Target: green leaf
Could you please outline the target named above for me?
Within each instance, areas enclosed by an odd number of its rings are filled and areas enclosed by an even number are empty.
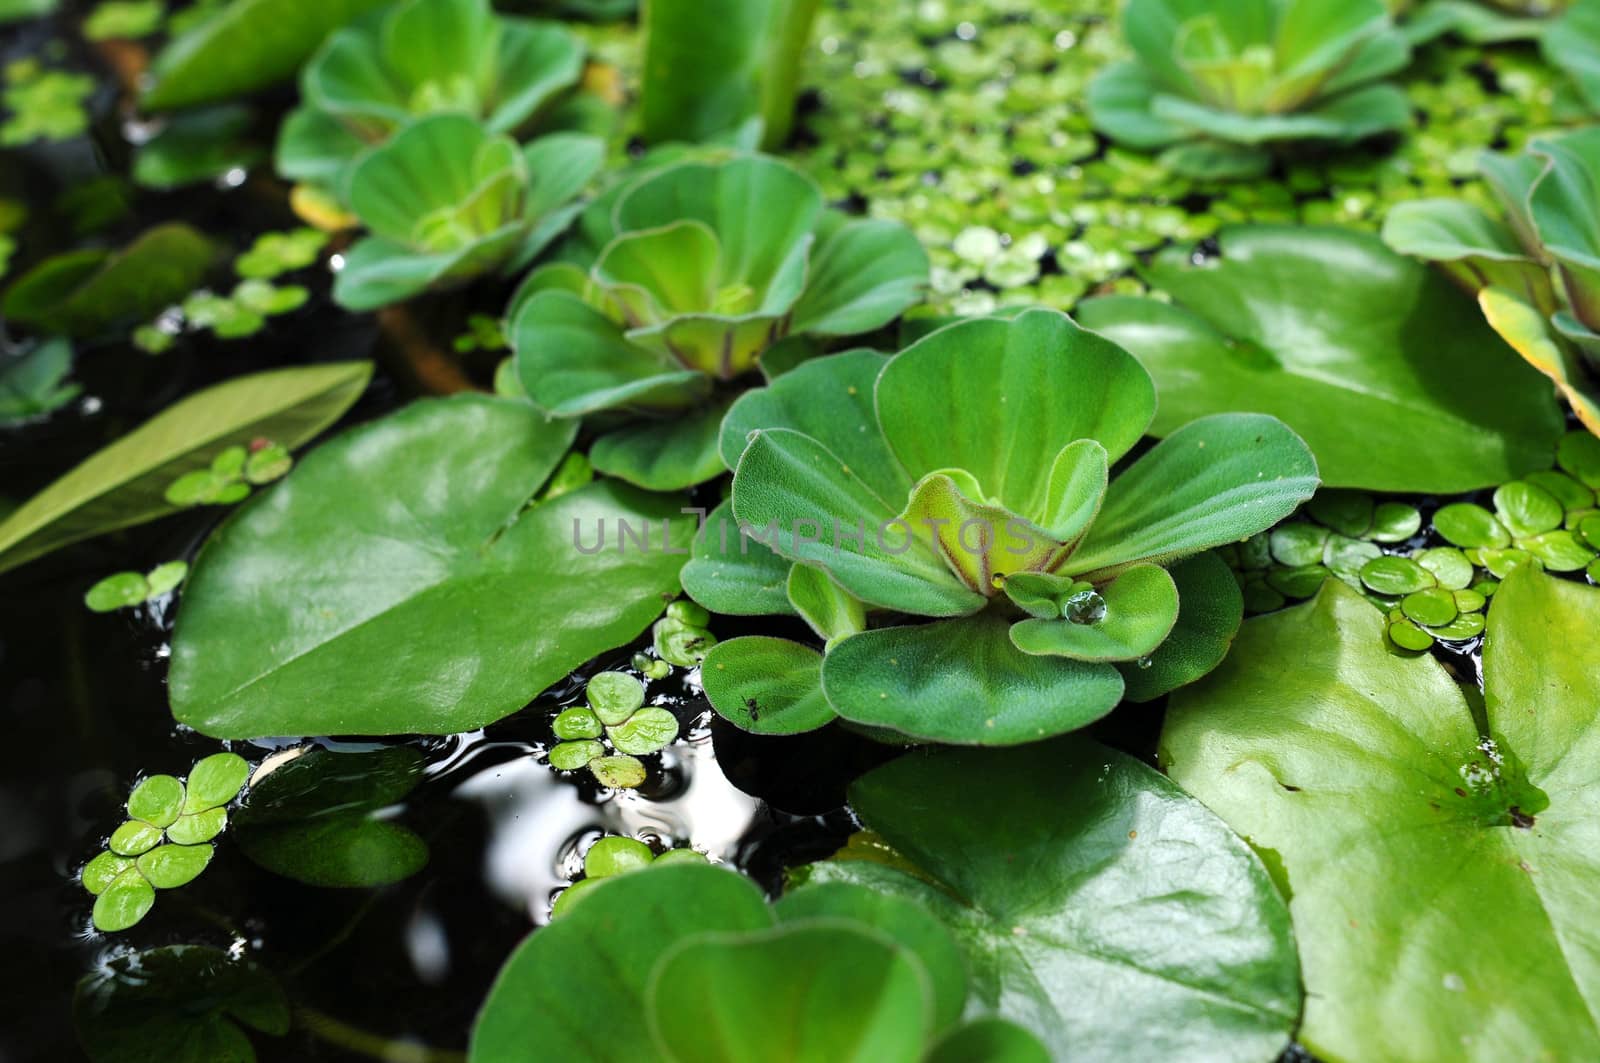
[[[1178,617],[1170,634],[1152,654],[1130,664],[1118,665],[1125,682],[1127,700],[1138,703],[1146,702],[1197,679],[1213,670],[1226,656],[1243,617],[1243,600],[1240,588],[1228,566],[1213,551],[1191,557],[1169,569],[1181,599]]]
[[[476,395],[415,403],[384,420],[353,430],[306,456],[289,476],[242,510],[203,547],[190,577],[175,631],[170,692],[175,717],[206,734],[231,737],[295,734],[453,733],[473,729],[511,713],[582,662],[639,634],[677,585],[678,554],[691,536],[675,503],[601,481],[523,510],[572,440],[572,425],[546,423],[525,403]],[[629,551],[616,537],[594,546],[623,520],[652,537],[658,549]],[[320,608],[306,611],[301,586],[322,587]]]
[[[1375,237],[1339,230],[1257,226],[1224,231],[1220,261],[1193,267],[1178,249],[1159,257],[1148,278],[1181,306],[1119,296],[1090,300],[1078,309],[1081,322],[1129,348],[1155,376],[1161,399],[1153,431],[1163,437],[1195,418],[1227,409],[1276,414],[1307,441],[1329,486],[1453,493],[1494,484],[1546,465],[1561,420],[1547,385],[1509,352],[1449,280],[1387,250]]]
[[[233,959],[221,950],[203,946],[179,945],[118,956],[79,981],[73,996],[73,1024],[87,1056],[95,1063],[254,1063],[255,1053],[240,1024],[277,1037],[289,1032],[290,1008],[284,992],[272,975],[249,959]]]
[[[1099,514],[1078,550],[1067,559],[1063,572],[1097,580],[1145,560],[1163,564],[1248,537],[1284,519],[1312,495],[1318,485],[1318,466],[1304,442],[1282,422],[1268,415],[1218,414],[1179,427],[1112,481]]]
[[[397,746],[354,753],[338,753],[315,747],[271,770],[252,787],[248,804],[235,817],[233,836],[242,852],[254,863],[274,873],[314,886],[340,888],[378,887],[402,880],[419,871],[429,861],[428,845],[410,829],[391,818],[377,818],[373,814],[402,800],[423,777],[423,757],[410,747]]]
[[[810,265],[806,290],[794,308],[793,332],[823,336],[842,336],[871,332],[888,324],[920,299],[929,274],[929,258],[912,232],[900,224],[881,220],[848,220],[835,212],[826,217]]]
[[[128,929],[140,922],[156,903],[154,887],[135,866],[122,872],[98,894],[92,910],[92,920],[96,928],[104,932],[113,933]]]
[[[647,995],[648,1021],[666,1058],[723,1063],[756,1063],[760,1061],[804,1063],[917,1063],[932,1026],[932,1002],[927,973],[912,955],[882,935],[849,924],[816,922],[784,924],[762,933],[689,939],[669,951],[656,967]],[[747,995],[750,986],[761,986],[760,1007],[750,1007]]]
[[[766,615],[792,612],[786,589],[791,563],[741,531],[729,501],[722,503],[708,515],[691,546],[691,559],[685,564],[680,576],[684,590],[697,602],[716,613],[727,615]]]
[[[549,761],[551,767],[561,771],[578,771],[605,755],[605,747],[601,742],[593,740],[562,741],[550,750]]]
[[[987,1018],[974,1020],[950,1032],[926,1056],[926,1063],[1033,1063],[1048,1063],[1051,1057],[1046,1049],[1032,1033],[1020,1026],[1000,1019]]]
[[[149,317],[182,298],[201,282],[214,254],[214,247],[201,233],[184,223],[169,223],[151,228],[117,252],[91,251],[69,252],[49,258],[10,284],[0,302],[0,313],[15,321],[71,336],[87,336],[102,333],[117,325]]]
[[[200,874],[210,862],[214,851],[210,845],[198,844],[163,844],[138,857],[136,863],[138,869],[153,887],[160,889],[178,888],[190,882]]]
[[[1112,665],[1030,655],[1019,650],[1008,635],[1009,621],[992,610],[970,617],[919,625],[878,628],[845,638],[829,649],[822,666],[823,687],[829,703],[841,717],[863,725],[885,728],[913,739],[967,745],[1009,745],[1031,742],[1088,725],[1114,708],[1123,693],[1122,680]]]
[[[602,786],[619,789],[629,789],[642,785],[647,776],[646,768],[638,759],[631,755],[611,755],[596,757],[589,761],[588,766],[596,779]]]
[[[791,567],[786,586],[787,596],[794,609],[820,637],[829,643],[866,629],[866,620],[864,604],[844,590],[819,568],[796,564]]]
[[[227,448],[265,436],[287,446],[300,446],[334,422],[362,393],[373,369],[369,362],[352,362],[272,371],[238,378],[186,397],[128,435],[96,453],[0,521],[0,572],[76,541],[169,514],[177,508],[163,497],[166,486],[186,472],[208,468],[214,455]]]
[[[1020,516],[1043,523],[1051,464],[1064,446],[1086,438],[1104,446],[1110,463],[1123,456],[1143,435],[1155,408],[1155,391],[1147,373],[1124,351],[1054,311],[1027,310],[1012,320],[984,319],[956,323],[926,337],[889,362],[880,375],[876,397],[878,416],[891,449],[913,481],[945,469],[962,469],[973,475],[989,496]]]
[[[607,734],[616,750],[622,753],[639,756],[657,753],[678,738],[679,730],[677,719],[670,710],[657,707],[647,707],[639,710],[621,723],[607,728]]]
[[[150,587],[145,576],[136,572],[119,572],[102,579],[89,588],[84,597],[84,603],[91,611],[99,613],[113,612],[117,610],[142,603],[150,596]]]
[[[1387,1055],[1479,1061],[1535,1052],[1581,1059],[1600,1051],[1600,1034],[1592,1007],[1598,979],[1585,938],[1592,923],[1597,819],[1592,783],[1600,692],[1600,653],[1591,634],[1600,622],[1600,592],[1523,567],[1508,576],[1492,600],[1483,663],[1486,703],[1476,711],[1449,673],[1430,656],[1398,657],[1383,649],[1384,616],[1335,580],[1311,604],[1248,622],[1223,668],[1173,699],[1162,740],[1163,759],[1178,782],[1207,802],[1263,852],[1270,849],[1288,887],[1308,994],[1301,1040],[1321,1058],[1353,1059]],[[1429,917],[1418,919],[1417,897],[1429,897]]]
[[[1135,661],[1154,652],[1172,631],[1179,613],[1179,593],[1172,577],[1161,566],[1140,564],[1129,567],[1098,592],[1089,591],[1100,599],[1096,617],[1086,621],[1074,620],[1070,612],[1062,618],[1022,620],[1012,626],[1009,636],[1017,648],[1028,654],[1062,657],[1082,661]]]
[[[590,878],[601,878],[642,869],[654,861],[655,855],[646,844],[633,838],[618,836],[607,836],[597,840],[584,855],[584,874]]]
[[[124,873],[135,866],[133,859],[108,851],[103,851],[88,862],[82,870],[80,877],[82,885],[91,895],[98,895],[106,890]]]
[[[1575,0],[1565,11],[1538,39],[1546,61],[1570,75],[1591,111],[1600,111],[1600,7],[1588,0]]]
[[[140,820],[131,820],[124,823],[114,830],[109,840],[109,846],[112,852],[125,856],[136,856],[141,855],[159,844],[163,836],[162,829]]]
[[[935,1031],[944,1029],[959,1021],[967,995],[966,959],[949,932],[933,914],[899,895],[874,891],[842,882],[804,886],[786,893],[773,908],[781,924],[804,924],[822,920],[846,920],[874,929],[914,955],[928,976],[934,1006],[932,1015]]]
[[[233,169],[245,170],[259,162],[266,154],[261,146],[250,141],[247,136],[254,122],[254,114],[249,108],[239,105],[221,105],[170,115],[162,129],[137,148],[131,171],[134,182],[143,187],[166,191],[215,179]]]
[[[240,0],[217,9],[212,15],[168,44],[156,57],[151,68],[152,79],[139,102],[148,110],[170,110],[207,103],[249,93],[289,78],[316,49],[328,33],[381,5],[382,0],[336,0],[310,5],[294,0]]]
[[[700,677],[706,694],[717,713],[740,728],[757,734],[780,735],[795,734],[815,730],[837,718],[822,691],[822,655],[812,648],[791,640],[762,636],[746,636],[717,643],[706,655]]]
[[[601,722],[609,726],[623,723],[643,705],[645,700],[645,687],[639,680],[624,672],[607,671],[598,673],[590,679],[586,686],[586,699]]]
[[[718,440],[722,419],[728,404],[720,402],[680,415],[669,421],[646,420],[606,433],[595,440],[589,455],[596,470],[653,491],[671,491],[685,489],[714,478],[725,471],[718,449]]]
[[[752,118],[761,121],[762,146],[771,150],[787,140],[799,86],[800,68],[819,0],[708,0],[696,6],[645,5],[643,28],[646,43],[640,109],[644,137],[653,142],[704,142],[731,135]]]
[[[48,414],[73,400],[82,392],[81,385],[66,383],[73,364],[73,347],[66,339],[58,338],[43,342],[29,350],[0,359],[0,425],[20,422]]]
[[[127,803],[128,814],[133,818],[159,828],[165,828],[175,822],[184,809],[185,799],[185,785],[173,776],[163,774],[150,776],[142,780],[130,793]]]
[[[831,861],[810,865],[801,876],[809,882],[848,881],[912,900],[947,924],[967,956],[972,988],[967,1014],[999,1014],[1038,1034],[1054,1057],[1092,1062],[1139,1058],[1219,1061],[1274,1058],[1287,1044],[1301,1007],[1298,973],[1288,911],[1259,860],[1221,821],[1160,774],[1131,758],[1088,741],[1066,740],[1022,749],[914,752],[869,773],[851,787],[850,806],[925,879],[868,860]],[[983,779],[983,800],[972,800],[973,779]]]
[[[596,1063],[633,1063],[659,1055],[647,1023],[647,988],[657,960],[678,942],[706,933],[754,931],[771,926],[773,918],[760,891],[748,879],[720,868],[684,863],[603,879],[560,919],[534,933],[516,949],[498,975],[473,1028],[468,1057],[471,1063],[521,1063],[533,1044],[553,1058],[592,1060]]]
[[[557,738],[564,740],[598,739],[603,733],[603,725],[593,710],[586,707],[572,707],[564,710],[558,714],[552,725],[553,731]]]
[[[249,764],[241,757],[232,753],[219,753],[206,757],[194,765],[187,779],[187,796],[183,806],[186,813],[196,813],[228,804],[237,796],[249,777]]]
[[[227,827],[227,810],[219,807],[192,813],[186,813],[167,829],[167,837],[169,841],[182,845],[191,846],[211,841]]]

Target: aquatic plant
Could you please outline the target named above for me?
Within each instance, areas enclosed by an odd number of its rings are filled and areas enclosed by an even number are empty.
[[[349,310],[373,309],[429,290],[462,284],[482,274],[522,269],[569,225],[580,209],[573,201],[601,166],[604,144],[597,138],[580,134],[552,134],[520,147],[510,137],[495,135],[465,114],[442,113],[415,120],[381,146],[369,150],[349,170],[344,197],[369,234],[351,247],[334,285],[334,299]]]
[[[83,886],[94,896],[93,923],[102,931],[121,931],[139,923],[154,905],[156,889],[176,889],[197,877],[210,862],[215,848],[209,843],[227,827],[227,808],[248,780],[249,765],[237,754],[219,753],[197,761],[184,782],[169,775],[149,775],[132,790],[126,804],[129,819],[111,834],[107,849],[86,864],[79,875]]]
[[[1408,127],[1412,116],[1403,91],[1380,81],[1408,65],[1410,43],[1393,25],[1382,0],[1232,0],[1224,5],[1207,0],[1130,0],[1123,10],[1123,33],[1136,58],[1107,67],[1091,84],[1088,100],[1093,125],[1118,143],[1142,150],[1162,150],[1164,162],[1180,172],[1219,177],[1258,176],[1268,168],[1275,145],[1323,142],[1343,145]]]
[[[708,863],[706,855],[692,848],[669,849],[658,854],[643,842],[631,837],[608,835],[596,840],[583,855],[583,876],[564,889],[553,903],[550,914],[551,919],[559,918],[574,907],[586,894],[608,878],[654,866],[665,866],[677,863]]]
[[[1600,239],[1591,222],[1600,205],[1600,129],[1534,140],[1523,155],[1481,154],[1478,167],[1501,204],[1500,218],[1467,201],[1432,199],[1395,205],[1384,222],[1383,237],[1395,250],[1435,263],[1476,298],[1485,318],[1507,344],[1554,383],[1585,427],[1600,435],[1600,390],[1591,378],[1600,368]]]
[[[1320,1059],[1366,1059],[1401,1050],[1410,1058],[1494,1062],[1534,1047],[1579,1059],[1600,1052],[1600,1037],[1583,1004],[1598,989],[1595,972],[1571,946],[1595,916],[1594,783],[1600,703],[1600,591],[1522,566],[1505,578],[1489,609],[1481,696],[1429,655],[1401,657],[1382,648],[1385,616],[1339,581],[1329,580],[1313,602],[1246,622],[1233,652],[1216,672],[1173,696],[1160,741],[1160,760],[1174,779],[1265,853],[1290,902],[1306,991],[1300,1041]],[[1401,1044],[1385,1017],[1407,1015]],[[1426,913],[1418,913],[1417,897],[1434,898]]]
[[[1135,675],[1141,696],[1154,696],[1205,673],[1221,659],[1239,618],[1237,589],[1222,563],[1204,552],[1271,526],[1309,497],[1317,484],[1316,465],[1301,439],[1274,417],[1246,414],[1210,416],[1181,427],[1110,481],[1108,470],[1140,441],[1155,411],[1155,385],[1131,355],[1053,311],[1029,310],[1012,320],[978,319],[942,328],[889,361],[872,352],[853,352],[810,361],[734,404],[722,426],[722,448],[734,473],[731,509],[737,528],[707,527],[697,539],[695,563],[683,575],[688,592],[715,611],[799,613],[828,643],[824,654],[785,640],[746,636],[720,643],[706,656],[704,688],[718,712],[743,727],[780,731],[807,730],[839,717],[905,738],[966,744],[1018,744],[1081,727],[1111,710],[1124,695],[1124,673]],[[740,583],[771,586],[768,559],[745,565],[750,534],[791,564],[777,593],[745,594]],[[867,626],[868,608],[910,622]]]
[[[580,78],[584,52],[581,42],[561,25],[496,14],[486,0],[402,0],[376,19],[334,31],[300,73],[302,105],[288,115],[281,126],[276,155],[276,170],[287,179],[317,181],[338,190],[344,169],[369,146],[382,142],[416,116],[448,111],[477,117],[492,134],[514,134]]]
[[[927,258],[909,231],[892,223],[853,218],[825,207],[816,185],[783,162],[757,154],[714,161],[686,160],[666,165],[612,190],[585,210],[567,261],[542,267],[524,281],[507,315],[523,388],[536,405],[556,417],[605,417],[625,424],[601,436],[589,454],[597,469],[652,489],[674,489],[702,482],[722,472],[716,433],[729,396],[717,390],[756,369],[764,353],[785,336],[830,338],[872,331],[892,321],[914,302],[927,277]]]
[[[639,757],[658,752],[676,739],[680,730],[677,719],[669,709],[645,705],[645,684],[624,672],[599,672],[585,685],[586,706],[563,709],[551,726],[559,742],[548,752],[551,766],[566,772],[587,768],[600,785],[624,789],[636,787],[646,779],[646,769]]]
[[[99,580],[85,594],[84,603],[92,612],[109,612],[158,599],[176,589],[187,575],[188,565],[182,559],[161,564],[146,573],[132,571],[118,572]]]

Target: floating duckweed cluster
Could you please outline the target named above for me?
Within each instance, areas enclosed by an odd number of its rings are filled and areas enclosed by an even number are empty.
[[[37,141],[59,141],[78,136],[88,128],[87,100],[95,92],[95,81],[90,75],[46,68],[35,58],[15,60],[4,68],[3,87],[0,91],[0,108],[6,115],[0,126],[0,147],[15,147]]]
[[[636,787],[645,782],[646,769],[639,757],[657,753],[678,738],[678,721],[669,709],[645,705],[645,686],[639,680],[623,672],[608,671],[596,674],[586,686],[586,706],[569,707],[557,715],[552,726],[559,743],[548,753],[551,766],[563,771],[577,771],[587,768],[601,785],[624,789]]]
[[[1494,489],[1489,507],[1466,501],[1448,503],[1435,511],[1425,532],[1421,511],[1408,503],[1377,500],[1362,491],[1320,491],[1297,518],[1222,551],[1242,589],[1248,612],[1268,612],[1315,595],[1329,575],[1336,576],[1388,613],[1387,639],[1401,650],[1421,652],[1440,642],[1463,644],[1484,633],[1484,609],[1503,579],[1520,565],[1533,564],[1549,572],[1600,581],[1600,438],[1575,430],[1562,439],[1556,468],[1532,473]]]
[[[227,827],[227,807],[248,780],[248,763],[233,753],[219,753],[205,758],[193,765],[186,782],[169,775],[150,775],[130,792],[126,807],[130,818],[112,833],[106,850],[86,864],[80,876],[84,887],[97,898],[93,910],[93,922],[102,931],[119,931],[137,924],[154,906],[156,889],[175,889],[195,879],[210,862],[215,848],[209,843]]]
[[[146,573],[127,571],[115,573],[99,581],[90,588],[84,598],[85,604],[91,611],[105,613],[157,599],[177,588],[187,575],[188,567],[186,561],[178,560],[160,564]]]
[[[224,505],[236,503],[248,497],[253,486],[265,485],[286,475],[293,466],[293,458],[286,447],[266,439],[256,439],[249,446],[239,445],[231,446],[218,453],[209,466],[184,474],[168,486],[164,495],[167,502],[177,506]]]
[[[688,668],[697,667],[718,640],[709,630],[710,612],[695,602],[684,599],[670,603],[662,619],[652,626],[653,648],[658,658],[670,665]]]
[[[871,215],[909,224],[930,251],[934,266],[931,313],[978,314],[1003,306],[1037,304],[1069,310],[1086,293],[1142,288],[1129,273],[1138,255],[1171,242],[1207,238],[1222,224],[1247,221],[1337,223],[1375,230],[1389,203],[1423,196],[1450,195],[1487,203],[1491,197],[1476,175],[1476,157],[1487,143],[1519,147],[1533,135],[1571,117],[1560,107],[1562,79],[1529,47],[1432,46],[1423,49],[1399,81],[1420,117],[1417,128],[1391,152],[1388,145],[1297,157],[1263,180],[1226,184],[1181,177],[1147,155],[1102,145],[1091,129],[1083,97],[1094,73],[1125,54],[1112,0],[999,0],[976,7],[947,0],[920,0],[909,19],[886,19],[871,5],[832,3],[820,18],[810,83],[821,86],[824,106],[802,124],[811,144],[796,155],[832,199],[860,204]]]

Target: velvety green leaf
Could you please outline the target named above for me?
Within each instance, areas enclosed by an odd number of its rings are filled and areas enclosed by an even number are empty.
[[[715,403],[662,421],[644,420],[607,433],[596,439],[588,455],[596,470],[653,491],[672,491],[684,489],[714,478],[725,471],[717,446],[722,419],[727,407],[727,403]]]
[[[93,1063],[254,1063],[255,1053],[240,1024],[277,1037],[289,1032],[290,1007],[282,989],[270,973],[248,959],[233,959],[221,950],[203,946],[179,945],[118,956],[79,981],[73,997],[73,1022],[81,1045]]]
[[[1591,1005],[1600,976],[1593,891],[1597,818],[1593,786],[1600,659],[1592,633],[1600,622],[1600,591],[1551,578],[1525,565],[1502,582],[1491,607],[1483,667],[1486,701],[1477,714],[1449,673],[1430,656],[1399,657],[1381,644],[1385,617],[1341,583],[1330,580],[1314,603],[1247,622],[1232,655],[1214,675],[1175,696],[1162,739],[1162,758],[1177,781],[1210,805],[1273,861],[1290,897],[1308,994],[1301,1040],[1322,1059],[1378,1058],[1498,1060],[1531,1054],[1576,1059],[1600,1053],[1600,1034]]]
[[[264,437],[288,447],[300,446],[334,422],[361,394],[373,369],[369,362],[351,362],[271,371],[238,378],[197,393],[175,403],[147,423],[84,461],[0,522],[0,570],[10,568],[78,540],[164,516],[178,508],[164,499],[166,486],[185,473],[207,467],[222,450]]]
[[[808,885],[785,893],[774,909],[780,923],[804,923],[820,919],[845,920],[871,927],[914,955],[928,977],[932,993],[934,1029],[941,1030],[958,1022],[967,996],[967,974],[965,957],[950,934],[934,915],[899,895],[875,891],[842,882]]]
[[[1171,576],[1160,565],[1132,565],[1098,591],[1086,592],[1099,597],[1098,618],[1075,622],[1070,615],[1053,619],[1032,618],[1015,623],[1010,630],[1011,641],[1025,653],[1066,658],[1082,661],[1135,661],[1154,652],[1172,631],[1179,613],[1179,592]]]
[[[793,117],[801,65],[819,0],[707,0],[697,5],[645,5],[643,28],[646,44],[640,106],[644,134],[651,142],[704,142],[730,134],[753,117],[762,121],[762,147],[775,148],[786,140]]]
[[[931,334],[892,359],[879,376],[876,398],[878,417],[891,448],[913,480],[950,467],[971,472],[986,493],[1014,513],[1037,522],[1043,517],[1051,464],[1064,446],[1080,439],[1098,440],[1114,463],[1142,437],[1155,409],[1155,392],[1148,375],[1127,352],[1076,325],[1062,313],[1029,309],[1012,320],[984,319],[959,322]]]
[[[314,52],[329,32],[382,5],[380,0],[332,0],[310,5],[297,0],[240,0],[222,7],[167,45],[151,64],[153,78],[141,97],[142,106],[151,110],[168,110],[210,102],[255,91],[286,79]]]
[[[1192,267],[1185,252],[1161,255],[1148,276],[1182,306],[1124,297],[1091,300],[1078,309],[1081,321],[1134,351],[1156,378],[1161,399],[1153,431],[1164,436],[1198,416],[1243,408],[1277,415],[1307,441],[1329,486],[1447,492],[1476,489],[1546,465],[1560,417],[1545,382],[1510,354],[1454,285],[1420,264],[1393,254],[1372,236],[1330,229],[1251,227],[1224,232],[1220,261]]]
[[[1062,571],[1099,578],[1141,561],[1165,563],[1246,538],[1283,520],[1311,496],[1318,485],[1318,465],[1302,440],[1275,417],[1252,414],[1216,414],[1181,427],[1141,457],[1111,483],[1101,511],[1078,550],[1068,560]]]
[[[727,615],[767,615],[793,612],[786,590],[791,563],[741,531],[733,515],[731,502],[723,502],[709,514],[691,545],[691,558],[683,567],[680,577],[684,591],[698,603],[716,613]]]
[[[898,223],[867,219],[845,220],[835,214],[833,224],[826,223],[810,261],[806,290],[794,309],[792,331],[822,336],[841,336],[870,332],[890,323],[919,299],[928,282],[929,258],[911,231]]]
[[[1547,61],[1569,75],[1592,111],[1600,111],[1600,6],[1589,0],[1575,0],[1566,10],[1539,38],[1540,47]]]
[[[553,1058],[590,1060],[596,1063],[637,1063],[660,1054],[647,1023],[647,988],[657,961],[677,943],[707,933],[756,931],[772,926],[773,918],[759,889],[741,875],[719,868],[686,864],[660,867],[604,879],[558,920],[534,933],[516,949],[498,975],[474,1026],[468,1057],[471,1063],[524,1063],[532,1044]]]
[[[928,976],[914,957],[887,937],[847,923],[822,921],[785,924],[757,934],[689,938],[668,952],[655,969],[647,996],[649,1024],[666,1058],[729,1063],[918,1063],[934,1020]],[[761,986],[759,1007],[751,1007],[747,995],[750,986]]]
[[[1474,204],[1458,200],[1442,199],[1405,202],[1394,205],[1385,217],[1382,238],[1395,252],[1442,264],[1450,274],[1475,288],[1497,285],[1519,292],[1541,304],[1547,313],[1556,308],[1547,267],[1529,256],[1511,231]]]
[[[740,523],[764,530],[771,527],[775,551],[785,557],[820,565],[848,592],[870,604],[926,616],[948,616],[974,612],[985,600],[964,586],[926,543],[897,521],[898,509],[891,507],[821,443],[792,429],[761,430],[745,449],[734,478],[733,512]]]
[[[1118,665],[1125,682],[1127,700],[1144,703],[1197,679],[1213,670],[1226,657],[1243,617],[1243,597],[1230,568],[1212,551],[1189,558],[1168,569],[1179,592],[1180,610],[1172,632],[1151,655],[1130,664]]]
[[[877,380],[889,359],[873,351],[863,349],[817,358],[786,372],[766,387],[747,391],[732,405],[722,424],[720,448],[726,467],[735,469],[753,431],[786,427],[807,434],[829,448],[858,478],[889,504],[898,506],[913,485],[891,452],[878,426],[873,402]]]
[[[823,693],[821,673],[823,656],[812,648],[791,640],[762,636],[746,636],[717,643],[706,654],[700,677],[706,694],[717,713],[740,728],[758,734],[795,734],[818,729],[837,717]]]
[[[794,610],[822,638],[829,643],[866,629],[866,618],[863,604],[834,582],[822,569],[797,563],[791,567],[786,584],[787,597]]]
[[[879,628],[845,638],[830,648],[822,664],[823,688],[836,713],[855,723],[888,729],[913,739],[967,745],[1010,745],[1034,741],[1088,725],[1115,707],[1123,691],[1122,679],[1112,665],[1030,655],[1019,650],[1008,635],[1009,620],[991,611],[965,618],[925,624]]]
[[[1285,1047],[1300,1011],[1299,979],[1288,911],[1258,859],[1221,821],[1160,774],[1123,754],[1077,739],[1019,749],[915,751],[864,776],[850,790],[851,808],[927,880],[868,860],[829,861],[811,865],[801,876],[813,882],[848,881],[912,899],[949,926],[967,955],[972,991],[967,1014],[997,1013],[1038,1034],[1055,1058],[1090,1061],[1155,1058],[1194,1061],[1271,1060]],[[983,800],[973,800],[973,779],[983,779]]]
[[[213,257],[214,247],[201,233],[184,223],[169,223],[151,228],[114,254],[101,251],[70,252],[47,259],[9,285],[0,304],[0,312],[12,320],[74,337],[102,333],[114,325],[149,317],[181,299],[200,283]]]
[[[654,618],[673,589],[690,530],[674,502],[599,481],[524,510],[573,437],[571,424],[545,422],[523,402],[474,396],[420,402],[338,438],[304,458],[290,475],[242,509],[202,549],[188,584],[175,633],[170,691],[175,717],[207,735],[454,733],[474,729],[514,711],[581,662],[634,637]],[[620,524],[655,539],[656,550],[625,548]],[[299,587],[317,585],[319,609],[307,612]],[[665,529],[677,545],[663,550]]]

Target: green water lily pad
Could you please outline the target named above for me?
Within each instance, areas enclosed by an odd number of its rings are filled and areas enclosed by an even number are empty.
[[[1431,657],[1401,658],[1385,652],[1378,638],[1385,618],[1342,584],[1330,583],[1314,603],[1247,623],[1233,652],[1218,672],[1174,697],[1161,742],[1162,759],[1177,782],[1209,804],[1260,849],[1276,853],[1275,872],[1289,890],[1308,993],[1300,1040],[1317,1056],[1329,1059],[1405,1058],[1498,1061],[1535,1054],[1578,1059],[1600,1053],[1600,1033],[1591,1004],[1599,985],[1591,931],[1600,913],[1590,882],[1600,850],[1593,772],[1600,706],[1600,592],[1525,568],[1505,579],[1490,610],[1483,665],[1486,705],[1478,716],[1451,676]],[[1430,900],[1420,918],[1415,897]]]
[[[454,733],[479,727],[518,709],[578,664],[639,634],[675,587],[681,558],[670,551],[604,547],[585,553],[589,535],[623,521],[688,543],[688,523],[674,502],[601,481],[524,509],[572,440],[572,422],[550,422],[516,400],[465,395],[419,402],[320,447],[210,539],[195,563],[177,622],[169,687],[175,717],[205,733],[229,737],[294,734]],[[324,586],[321,608],[307,611],[299,586]]]

